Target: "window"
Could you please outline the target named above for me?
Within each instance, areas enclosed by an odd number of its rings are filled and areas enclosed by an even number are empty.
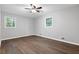
[[[48,17],[47,19],[46,17],[46,27],[52,27],[53,25],[53,18],[52,17]]]
[[[10,16],[6,16],[4,17],[5,27],[8,28],[15,28],[16,27],[16,23],[15,19],[12,19],[14,18]]]

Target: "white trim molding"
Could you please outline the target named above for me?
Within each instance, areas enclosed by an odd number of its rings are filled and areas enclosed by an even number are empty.
[[[38,36],[50,39],[58,41],[64,42],[75,45],[79,46],[79,43],[73,42],[68,41],[60,39],[49,37],[42,35],[37,34],[36,36]]]
[[[30,35],[25,35],[13,37],[6,38],[0,39],[2,40],[6,40],[13,39],[17,38],[24,37],[32,36],[34,34]]]
[[[14,37],[1,39],[0,42],[0,46],[1,44],[2,39],[3,40],[7,40],[12,39],[23,37],[33,36],[33,35],[42,37],[54,40],[64,42],[75,45],[78,45],[79,47],[79,43],[73,42],[68,41],[60,39],[49,37],[42,35],[37,34],[33,34],[31,35],[26,35]]]

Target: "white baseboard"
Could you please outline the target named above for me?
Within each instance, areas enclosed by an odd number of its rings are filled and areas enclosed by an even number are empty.
[[[13,37],[1,39],[2,42],[2,40],[6,40],[13,39],[23,37],[32,36],[33,34],[29,35],[25,35]]]
[[[45,36],[43,35],[33,34],[31,35],[25,35],[21,36],[13,37],[8,38],[0,39],[0,46],[1,44],[2,39],[3,40],[7,40],[17,38],[30,36],[34,35],[46,38],[55,40],[68,43],[71,44],[78,45],[79,47],[79,43],[72,42],[60,39],[58,39],[50,37]]]
[[[35,36],[38,36],[50,39],[59,41],[64,42],[75,45],[78,45],[79,47],[79,43],[72,42],[60,39],[56,39],[56,38],[49,37],[42,35],[35,34],[37,35]]]

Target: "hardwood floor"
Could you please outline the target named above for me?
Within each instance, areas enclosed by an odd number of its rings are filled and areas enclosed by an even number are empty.
[[[66,43],[53,40],[49,39],[36,36],[30,36],[28,37],[19,38],[8,40],[2,41],[1,49],[1,53],[4,54],[74,54],[77,53],[75,54],[79,53],[79,46],[74,45]]]

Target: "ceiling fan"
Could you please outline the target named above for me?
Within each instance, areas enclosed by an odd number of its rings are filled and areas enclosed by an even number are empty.
[[[31,13],[36,13],[36,12],[40,13],[42,11],[39,11],[43,8],[42,7],[38,7],[32,4],[30,4],[30,8],[25,8],[25,10],[30,10]]]

